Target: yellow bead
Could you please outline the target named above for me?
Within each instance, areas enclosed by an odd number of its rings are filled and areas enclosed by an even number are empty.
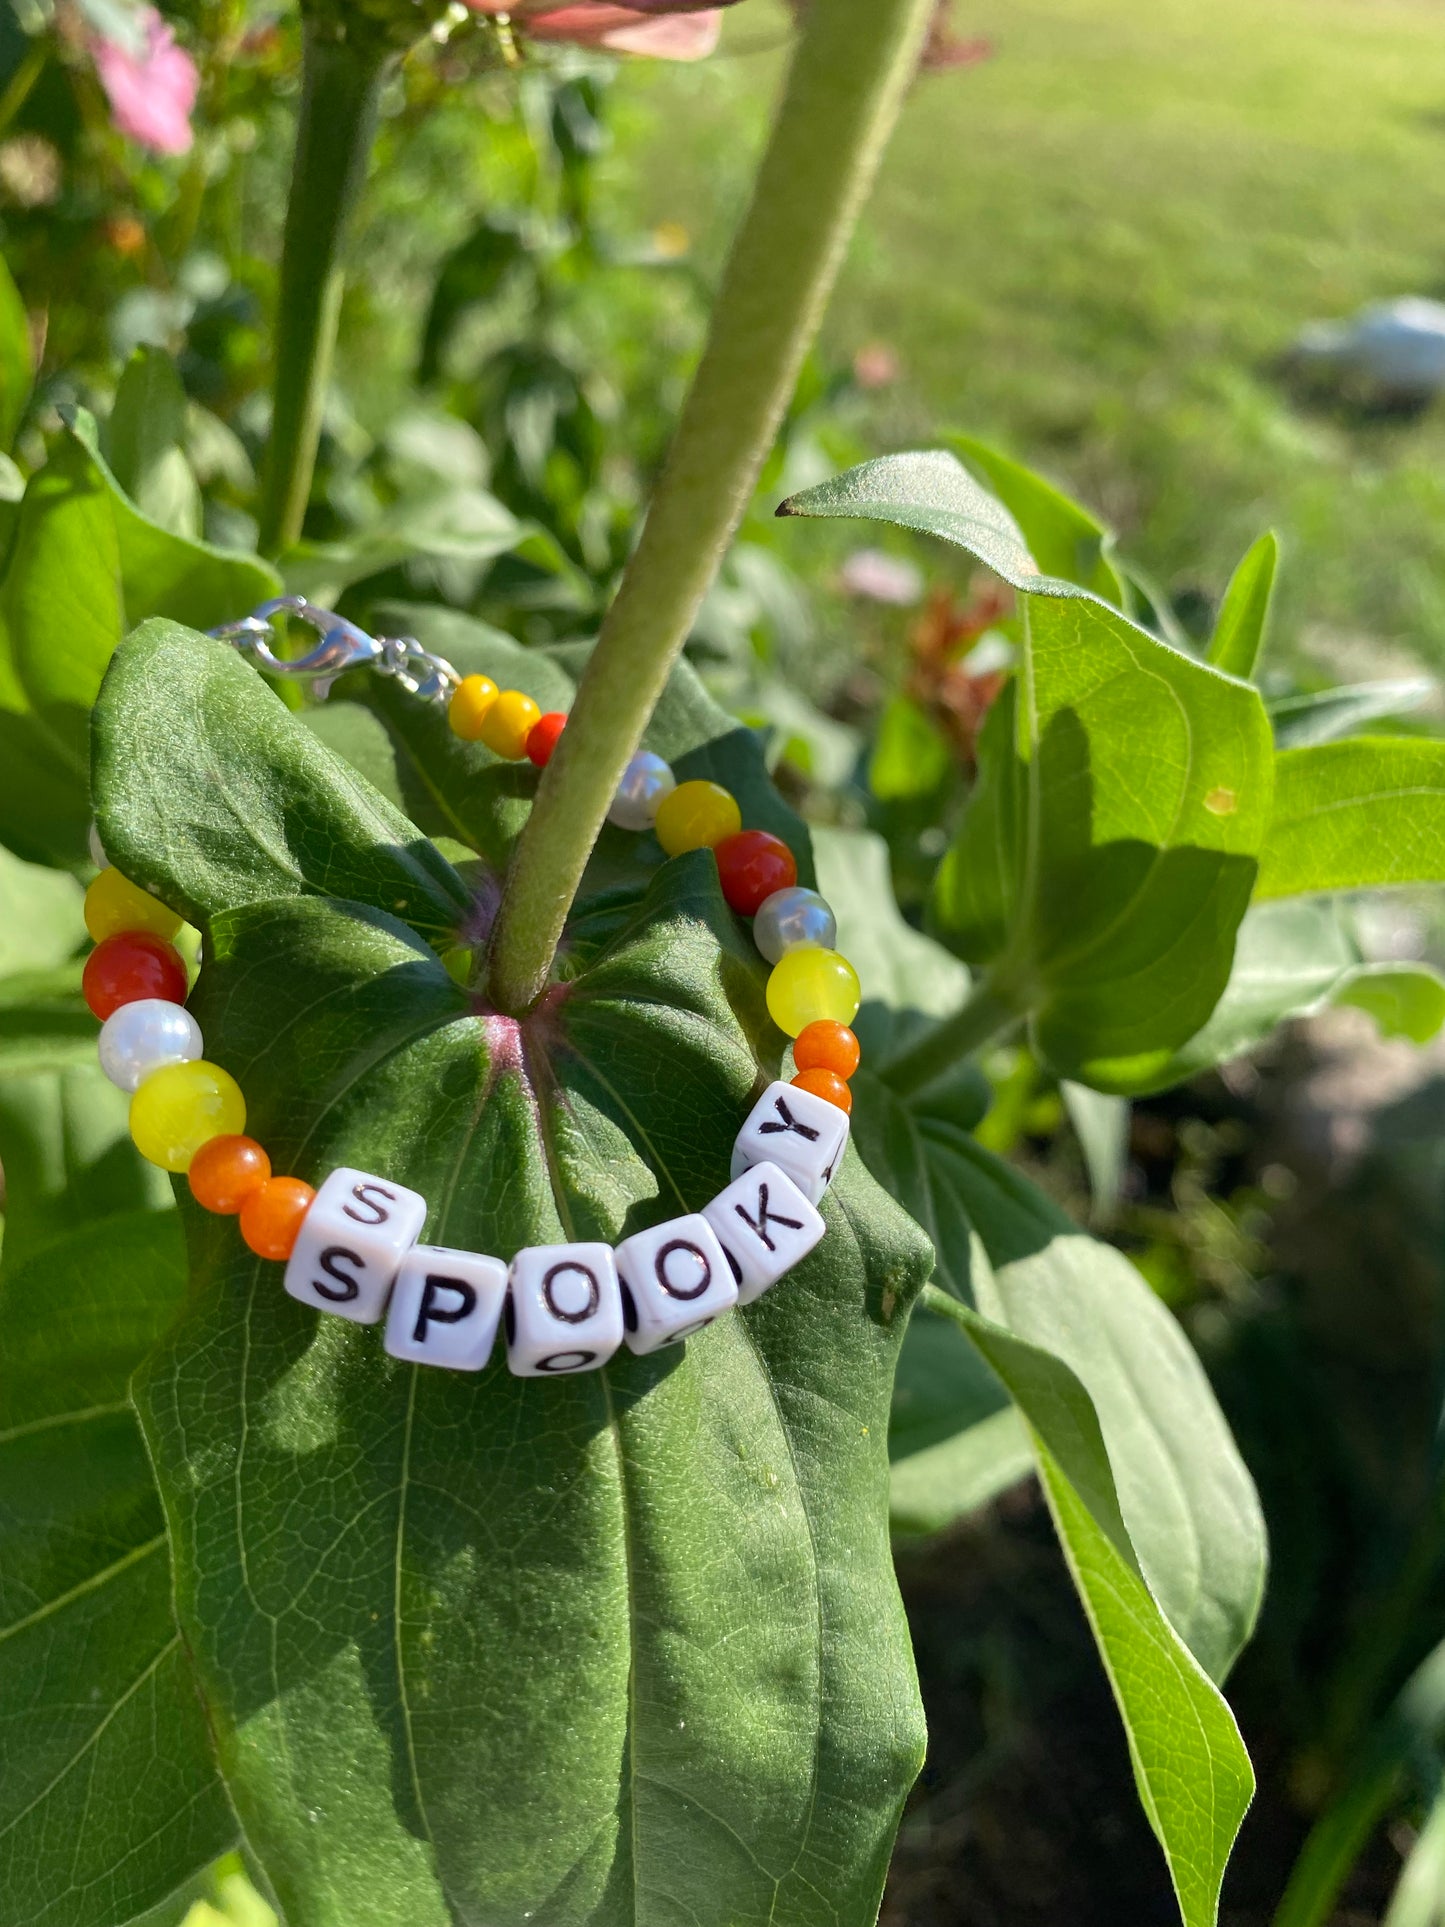
[[[448,710],[449,724],[455,734],[466,741],[479,741],[482,737],[486,717],[498,698],[498,687],[488,678],[478,674],[465,677],[452,696]]]
[[[787,951],[770,973],[766,994],[769,1011],[776,1025],[788,1035],[796,1037],[811,1023],[823,1020],[849,1025],[856,1015],[861,1001],[861,983],[852,965],[839,952],[811,945],[800,945]]]
[[[481,740],[496,753],[510,760],[519,760],[525,757],[528,738],[541,713],[537,702],[520,692],[508,690],[500,693],[486,715],[481,731]]]
[[[144,933],[169,943],[180,929],[183,919],[154,896],[129,881],[114,867],[101,870],[88,887],[84,902],[84,918],[91,937],[98,943],[113,935]]]
[[[665,796],[655,815],[655,832],[668,856],[676,856],[693,849],[713,847],[741,830],[741,813],[735,798],[722,786],[703,780],[691,780],[678,786]]]
[[[243,1094],[230,1074],[205,1060],[166,1065],[144,1079],[130,1102],[129,1121],[131,1134],[138,1150],[148,1161],[172,1172],[185,1173],[200,1146],[217,1136],[238,1136],[244,1133],[247,1112]]]

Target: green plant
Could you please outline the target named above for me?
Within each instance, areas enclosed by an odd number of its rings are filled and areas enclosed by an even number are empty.
[[[1417,1039],[1441,1027],[1445,985],[1424,967],[1372,966],[1336,914],[1335,893],[1445,875],[1445,749],[1433,741],[1344,735],[1385,700],[1335,692],[1271,715],[1253,682],[1275,562],[1267,541],[1242,564],[1206,662],[1188,654],[1090,515],[977,443],[952,453],[887,457],[788,498],[788,516],[871,516],[958,543],[1018,593],[996,626],[1016,662],[978,737],[976,781],[932,755],[923,788],[952,832],[921,932],[896,909],[885,847],[856,828],[808,828],[771,783],[761,737],[722,709],[681,652],[763,467],[933,10],[926,0],[815,0],[668,461],[596,642],[523,647],[444,595],[387,605],[391,569],[443,553],[441,490],[390,535],[304,534],[338,307],[341,232],[364,175],[369,110],[396,51],[391,18],[311,18],[260,537],[274,561],[200,542],[184,398],[163,355],[129,365],[102,435],[79,409],[16,461],[0,600],[0,884],[0,1148],[8,1182],[0,1324],[0,1703],[5,1707],[0,1906],[36,1927],[102,1927],[194,1901],[206,1866],[238,1845],[291,1927],[338,1922],[871,1921],[924,1734],[889,1551],[890,1428],[895,1516],[941,1523],[1034,1461],[1124,1722],[1137,1781],[1188,1927],[1210,1923],[1253,1777],[1221,1685],[1251,1632],[1264,1581],[1265,1539],[1253,1487],[1191,1348],[1141,1274],[981,1142],[981,1050],[1021,1035],[1107,1149],[1118,1098],[1159,1089],[1246,1047],[1303,1004],[1347,997]],[[638,741],[729,787],[822,881],[868,990],[853,1143],[821,1249],[784,1291],[676,1358],[535,1388],[494,1370],[479,1385],[386,1362],[354,1329],[319,1329],[228,1232],[161,1189],[132,1153],[78,993],[78,897],[92,810],[109,853],[200,930],[206,963],[196,1002],[213,1053],[243,1074],[256,1125],[286,1165],[381,1164],[438,1201],[437,1238],[489,1250],[620,1229],[716,1186],[746,1094],[782,1057],[753,956],[704,851],[676,860],[602,825],[619,772]],[[466,745],[392,687],[343,681],[324,704],[290,707],[202,631],[270,595],[281,583],[350,594],[369,617],[571,714],[541,782]],[[557,576],[590,568],[570,490],[494,502],[466,559],[545,553]],[[464,303],[501,300],[497,228],[452,254],[433,301],[432,352]],[[8,287],[0,314],[8,430],[24,423],[32,344]],[[539,312],[551,298],[534,259],[502,249]],[[582,175],[563,166],[574,248],[586,244]]]

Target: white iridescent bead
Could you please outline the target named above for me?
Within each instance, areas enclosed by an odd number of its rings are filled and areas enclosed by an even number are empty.
[[[133,1093],[152,1072],[165,1066],[199,1060],[203,1055],[203,1036],[193,1016],[181,1005],[160,999],[142,999],[121,1006],[103,1023],[98,1042],[100,1065],[107,1078],[124,1092]]]
[[[97,869],[103,870],[111,866],[99,836],[98,826],[93,820],[88,831],[88,846],[90,855]]]
[[[777,964],[788,950],[802,944],[814,945],[825,950],[834,949],[837,937],[836,919],[828,904],[816,891],[800,886],[794,886],[776,892],[763,901],[754,918],[753,935],[758,949],[769,963]]]
[[[625,830],[643,833],[651,828],[660,803],[676,786],[676,779],[667,761],[653,752],[639,751],[630,761],[624,771],[608,814],[608,821]]]

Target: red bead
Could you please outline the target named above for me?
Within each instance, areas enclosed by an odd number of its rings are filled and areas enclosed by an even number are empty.
[[[526,754],[535,766],[542,768],[549,762],[567,720],[564,712],[549,712],[542,715],[529,732],[526,744]]]
[[[730,907],[742,916],[753,916],[768,897],[779,890],[792,887],[797,882],[797,866],[791,850],[778,838],[762,830],[744,830],[725,839],[714,847],[724,896]]]
[[[83,971],[83,994],[92,1013],[102,1022],[123,1005],[143,999],[158,999],[179,1004],[185,1002],[189,980],[185,962],[171,944],[142,933],[121,933],[103,940],[90,954]]]

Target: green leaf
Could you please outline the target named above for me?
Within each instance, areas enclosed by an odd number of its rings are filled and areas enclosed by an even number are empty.
[[[1035,1046],[1058,1074],[1102,1090],[1125,1091],[1203,1025],[1228,980],[1235,932],[1247,906],[1269,815],[1272,747],[1262,702],[1255,690],[1173,649],[1073,582],[1041,573],[1014,518],[947,453],[880,457],[786,501],[780,514],[872,517],[939,535],[964,548],[1023,592],[1023,658],[1014,698],[996,703],[979,740],[980,776],[952,850],[940,870],[935,907],[939,932],[970,963],[989,966],[992,991],[1030,1018]]]
[[[949,774],[952,764],[947,745],[925,713],[907,695],[895,693],[883,707],[868,767],[868,785],[879,801],[888,802],[932,795]]]
[[[958,1321],[1007,1386],[1027,1419],[1045,1491],[1069,1566],[1121,1711],[1141,1802],[1165,1854],[1185,1927],[1214,1927],[1224,1869],[1255,1787],[1249,1761],[1229,1707],[1161,1611],[1143,1575],[1124,1522],[1098,1415],[1080,1378],[1051,1353],[932,1291],[926,1302]]]
[[[951,1322],[919,1308],[909,1322],[895,1382],[890,1433],[890,1512],[894,1535],[913,1536],[938,1533],[1030,1474],[1034,1465],[1030,1441],[1017,1409],[978,1351]]]
[[[194,924],[202,925],[219,909],[300,894],[334,895],[363,901],[402,918],[440,947],[452,941],[471,908],[462,880],[406,818],[278,702],[258,705],[256,672],[231,648],[170,623],[146,623],[117,650],[98,704],[94,777],[97,815],[105,848],[128,878],[162,895]]]
[[[28,864],[0,848],[0,980],[18,971],[48,971],[74,956],[87,940],[82,914],[83,890],[74,878],[40,866]]]
[[[129,1374],[179,1309],[185,1286],[175,1219],[147,1214],[80,1229],[21,1266],[5,1259],[0,1294],[0,1705],[0,1914],[27,1927],[112,1927],[159,1902],[234,1840],[234,1821],[215,1773],[201,1708],[172,1615],[166,1537],[152,1473],[127,1394]]]
[[[200,535],[202,512],[200,490],[185,452],[188,400],[174,364],[163,349],[147,345],[136,349],[122,376],[104,435],[105,455],[115,479],[139,510],[153,522],[179,536],[194,539]]]
[[[987,965],[997,993],[1027,1012],[1039,1054],[1062,1076],[1106,1091],[1129,1092],[1207,1020],[1228,980],[1236,931],[1248,904],[1269,813],[1271,762],[1267,722],[1256,692],[1169,649],[1097,603],[1040,600],[1027,607],[1025,667],[1016,694],[996,705],[979,740],[980,779],[937,880],[934,911],[940,933],[973,964]]]
[[[0,840],[28,859],[74,866],[87,861],[89,712],[108,662],[127,627],[157,613],[204,628],[246,612],[279,585],[263,563],[176,537],[141,515],[125,497],[96,451],[93,425],[79,417],[53,441],[49,462],[28,484],[0,593]]]
[[[1251,546],[1233,574],[1222,603],[1208,650],[1208,661],[1222,671],[1246,679],[1252,676],[1262,648],[1279,557],[1278,537],[1269,530]]]
[[[1264,1585],[1267,1546],[1257,1496],[1198,1362],[1176,1322],[1121,1253],[1083,1234],[1030,1182],[961,1132],[951,1142],[948,1181],[959,1211],[965,1213],[989,1261],[970,1265],[971,1298],[981,1312],[1059,1358],[1077,1374],[1097,1411],[1128,1531],[1151,1589],[1169,1620],[1213,1679],[1223,1679],[1252,1631]]]
[[[0,1079],[94,1062],[97,1026],[84,1001],[81,988],[81,967],[78,963],[48,971],[25,971],[0,979]]]
[[[879,457],[786,499],[776,511],[781,516],[862,518],[882,521],[934,535],[965,549],[1019,591],[1046,596],[1093,599],[1090,590],[1061,574],[1045,574],[1033,557],[1019,523],[1000,499],[977,483],[954,455],[943,451],[926,451]]]
[[[1044,574],[1072,582],[1116,606],[1124,606],[1125,588],[1111,557],[1113,534],[1093,515],[1038,474],[972,437],[954,434],[947,438],[950,444],[982,478],[1015,519],[1029,551]]]
[[[230,1224],[189,1211],[193,1287],[187,1310],[136,1388],[175,1546],[178,1601],[229,1787],[251,1844],[296,1927],[634,1923],[642,1910],[728,1924],[873,1922],[898,1812],[921,1755],[920,1715],[886,1532],[888,1400],[906,1313],[929,1262],[923,1239],[850,1156],[828,1198],[829,1237],[783,1288],[673,1353],[554,1383],[514,1379],[499,1359],[477,1378],[405,1367],[386,1357],[376,1331],[316,1317],[283,1295],[278,1270],[248,1255]],[[479,1010],[416,935],[382,907],[301,892],[208,907],[209,960],[195,998],[210,1052],[242,1079],[254,1128],[281,1168],[314,1178],[346,1160],[417,1186],[432,1202],[427,1237],[508,1257],[522,1244],[618,1234],[702,1203],[724,1183],[741,1110],[782,1042],[762,1014],[763,971],[745,927],[724,908],[711,858],[699,852],[579,902],[569,935],[573,976],[520,1025]],[[202,741],[170,726],[212,674],[196,644],[181,685],[173,631],[131,641],[98,710],[98,760],[171,769],[154,809],[127,815],[125,852],[174,896],[217,831],[204,778],[219,754],[252,771],[252,820],[284,823],[294,811],[287,717],[257,677]],[[320,757],[307,816],[334,827],[331,875],[365,875],[373,852],[349,772]],[[149,701],[145,652],[167,661],[168,714]]]
[[[1283,750],[1332,741],[1353,734],[1371,722],[1397,718],[1419,707],[1436,693],[1437,685],[1428,678],[1409,678],[1348,685],[1309,694],[1272,699],[1267,705],[1277,748]]]
[[[1358,737],[1283,752],[1277,759],[1274,812],[1261,858],[1257,897],[1261,900],[1338,890],[1445,880],[1445,743],[1415,738]]]
[[[23,301],[6,264],[0,259],[0,449],[8,451],[13,444],[29,399],[34,379],[34,361],[29,320]]]
[[[1332,1004],[1351,1004],[1369,1011],[1386,1035],[1403,1035],[1420,1044],[1437,1034],[1445,1017],[1445,982],[1427,965],[1366,962],[1333,903],[1296,898],[1253,906],[1242,923],[1229,983],[1209,1022],[1164,1063],[1154,1066],[1136,1088],[1140,1094],[1168,1088],[1251,1049],[1283,1022]]]

